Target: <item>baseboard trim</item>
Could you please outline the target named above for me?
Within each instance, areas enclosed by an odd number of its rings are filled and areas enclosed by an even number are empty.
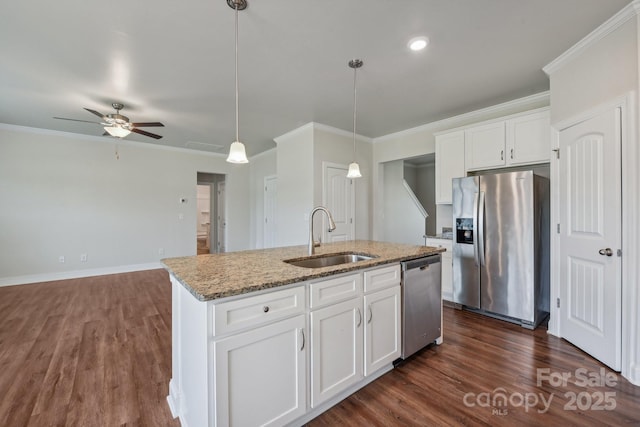
[[[63,272],[18,276],[0,278],[0,287],[30,284],[35,283],[55,281],[113,274],[124,273],[162,268],[164,266],[159,262],[129,265],[110,267],[91,269]]]

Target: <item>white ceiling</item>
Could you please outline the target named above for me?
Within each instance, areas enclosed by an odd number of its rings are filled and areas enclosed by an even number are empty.
[[[628,0],[250,0],[248,8],[239,15],[240,135],[250,156],[275,146],[272,139],[311,121],[352,131],[353,70],[347,67],[348,60],[357,57],[365,61],[358,73],[358,133],[372,138],[549,89],[548,80],[540,69],[626,5]],[[81,109],[86,107],[105,113],[113,112],[109,104],[116,101],[127,105],[122,112],[134,121],[162,121],[165,128],[144,128],[165,136],[157,141],[133,133],[126,139],[211,151],[211,144],[222,146],[223,153],[234,138],[234,12],[224,0],[136,1],[113,0],[109,1],[4,1],[0,15],[0,122],[4,123],[100,136],[103,130],[97,125],[52,119],[56,116],[86,120],[100,119]],[[432,43],[422,53],[411,52],[406,46],[408,39],[420,35],[428,36]]]

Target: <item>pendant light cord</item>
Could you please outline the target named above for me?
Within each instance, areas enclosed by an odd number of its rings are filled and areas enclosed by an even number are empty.
[[[355,163],[356,159],[356,115],[357,109],[356,86],[356,79],[357,67],[353,67],[354,73],[354,82],[353,84],[354,88],[353,103],[354,107],[353,120],[353,160]]]
[[[239,141],[239,95],[238,72],[238,5],[236,2],[235,7],[235,89],[236,111],[235,109],[236,117],[236,141]]]

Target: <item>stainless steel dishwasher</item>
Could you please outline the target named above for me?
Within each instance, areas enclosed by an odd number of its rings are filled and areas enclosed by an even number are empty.
[[[441,336],[441,317],[442,309],[441,286],[441,258],[438,254],[400,263],[402,267],[402,353],[401,358],[405,359],[434,341]]]

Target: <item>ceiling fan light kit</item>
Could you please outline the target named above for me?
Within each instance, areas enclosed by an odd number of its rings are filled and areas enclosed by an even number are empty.
[[[238,95],[239,91],[238,76],[238,12],[245,9],[248,5],[246,0],[227,0],[228,5],[235,10],[235,113],[236,123],[235,121],[236,138],[230,147],[229,154],[226,160],[226,162],[240,164],[248,163],[244,144],[239,139],[239,104]]]
[[[359,165],[356,161],[356,114],[357,110],[356,87],[356,77],[357,69],[363,66],[363,61],[359,59],[354,59],[349,61],[348,66],[354,70],[353,91],[353,103],[354,107],[353,112],[353,162],[349,164],[347,178],[358,178],[362,177],[360,170]]]
[[[139,129],[141,127],[165,127],[161,122],[142,122],[132,123],[127,116],[120,114],[120,110],[124,109],[124,105],[120,103],[112,103],[112,107],[117,111],[115,113],[107,114],[106,115],[94,110],[87,108],[83,108],[87,111],[99,117],[103,122],[90,122],[83,120],[70,119],[68,118],[54,117],[54,119],[93,123],[102,125],[105,131],[105,135],[107,134],[117,138],[123,138],[127,136],[131,133],[135,133],[156,139],[161,139],[162,136]]]

